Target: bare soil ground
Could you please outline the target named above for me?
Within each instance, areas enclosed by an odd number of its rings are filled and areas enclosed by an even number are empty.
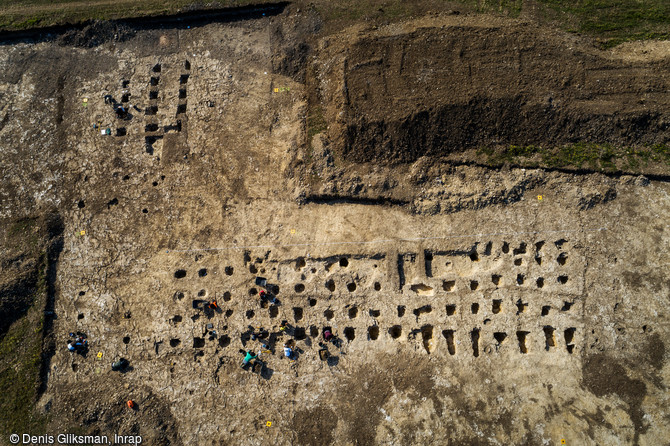
[[[81,45],[77,33],[42,41],[22,41],[0,46],[0,216],[10,224],[27,216],[49,214],[62,223],[62,247],[52,254],[54,268],[46,283],[54,298],[47,338],[54,341],[36,411],[47,418],[46,433],[143,435],[145,444],[619,444],[658,445],[670,437],[667,360],[670,187],[659,164],[648,165],[650,176],[505,167],[492,169],[472,161],[477,144],[539,144],[581,140],[619,144],[668,143],[668,52],[660,42],[599,51],[580,39],[509,18],[435,14],[381,27],[351,27],[339,34],[319,36],[321,21],[313,11],[289,7],[280,14],[179,27],[138,28],[120,36],[102,33],[98,45]],[[69,353],[65,343],[70,332],[86,332],[91,347],[86,355]],[[327,345],[329,357],[321,359],[319,344],[324,327],[332,328],[341,342]],[[258,370],[240,368],[243,348],[261,352]],[[262,302],[258,276],[265,277],[280,303]],[[297,360],[284,358],[281,345],[290,338],[296,343]],[[111,363],[122,356],[131,364],[124,372],[111,371]],[[202,306],[215,298],[220,309],[211,312]],[[266,330],[260,342],[250,336],[261,327]],[[116,105],[121,103],[129,114],[117,116]],[[286,333],[278,328],[283,319],[292,325]]]

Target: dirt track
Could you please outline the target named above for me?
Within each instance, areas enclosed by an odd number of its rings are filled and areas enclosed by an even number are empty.
[[[289,8],[281,16],[180,29],[140,30],[122,41],[113,39],[93,48],[30,42],[0,47],[1,216],[8,220],[49,211],[60,214],[66,230],[57,269],[54,335],[57,345],[40,408],[52,414],[50,430],[144,435],[147,444],[562,444],[659,444],[669,437],[667,339],[670,185],[637,176],[577,175],[533,169],[498,169],[443,163],[438,156],[482,143],[530,143],[589,138],[620,142],[668,142],[668,54],[599,53],[585,43],[526,23],[487,17],[433,16],[380,29],[355,29],[317,40],[318,18]],[[249,339],[249,326],[267,328],[270,350],[259,373],[241,369],[241,348],[259,349],[260,343]],[[322,101],[329,129],[307,141],[308,97]],[[87,332],[92,346],[87,357],[70,354],[64,346],[69,331]],[[343,340],[326,362],[318,358],[320,334],[327,325]],[[279,306],[259,302],[257,275],[278,287]],[[282,341],[294,336],[300,353],[295,363],[282,357]],[[122,355],[133,368],[122,374],[110,371],[110,363]],[[129,108],[130,115],[120,120],[105,95]],[[216,298],[221,312],[205,313],[201,304]],[[129,397],[139,402],[138,411],[124,410]],[[292,323],[290,334],[280,335],[281,320]],[[465,120],[474,132],[462,131]]]

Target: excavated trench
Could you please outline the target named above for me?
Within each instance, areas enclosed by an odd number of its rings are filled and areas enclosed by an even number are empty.
[[[531,26],[515,25],[488,27],[465,26],[425,27],[401,34],[372,33],[352,38],[347,51],[331,69],[328,85],[323,88],[337,99],[329,110],[328,121],[338,124],[329,126],[328,136],[345,159],[355,163],[370,162],[409,163],[425,156],[444,156],[471,148],[521,146],[555,146],[580,142],[607,143],[621,146],[666,143],[670,142],[670,79],[657,73],[670,69],[667,60],[657,66],[612,61],[570,42],[561,42]]]

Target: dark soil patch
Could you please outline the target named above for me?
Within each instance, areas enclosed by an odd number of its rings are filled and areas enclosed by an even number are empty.
[[[666,351],[665,345],[661,337],[658,333],[654,333],[649,339],[643,348],[642,352],[645,358],[651,366],[660,371],[663,367],[664,362],[664,358]]]
[[[119,375],[113,375],[92,384],[80,383],[78,392],[55,390],[61,397],[54,400],[52,412],[60,415],[53,418],[48,431],[67,432],[77,429],[83,434],[93,435],[94,433],[105,434],[109,432],[124,432],[142,436],[143,443],[161,445],[183,445],[178,433],[180,423],[172,414],[169,403],[150,389],[140,385],[133,388],[132,397],[138,408],[129,416],[128,409],[124,403],[128,398],[128,392],[123,383],[123,378]]]
[[[292,430],[296,433],[299,440],[299,444],[310,446],[319,446],[333,444],[333,431],[337,424],[337,414],[331,409],[320,406],[313,409],[296,411],[292,421]]]
[[[646,432],[647,428],[643,422],[644,413],[640,407],[647,393],[647,387],[642,381],[629,378],[624,368],[619,361],[603,354],[599,354],[586,358],[582,369],[583,377],[583,386],[598,397],[615,394],[628,405],[627,411],[635,428],[635,435],[634,444],[638,444],[639,435]]]
[[[118,22],[104,21],[96,21],[87,25],[81,29],[70,29],[58,38],[58,43],[62,45],[69,45],[86,48],[92,48],[110,41],[122,42],[131,39],[135,34],[135,30],[129,26]]]

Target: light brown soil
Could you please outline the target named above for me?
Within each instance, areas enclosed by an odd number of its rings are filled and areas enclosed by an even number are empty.
[[[436,117],[453,105],[453,116],[467,116],[469,104],[488,114],[479,138],[491,138],[497,123],[527,111],[499,136],[567,138],[548,116],[534,113],[551,96],[572,127],[596,136],[628,137],[623,128],[608,134],[608,125],[642,115],[645,104],[653,118],[639,133],[640,141],[667,140],[667,131],[654,128],[667,118],[666,57],[641,58],[617,67],[611,53],[600,53],[576,40],[520,22],[488,17],[433,16],[377,29],[350,29],[341,35],[321,37],[313,13],[289,8],[279,16],[173,29],[145,29],[88,49],[49,42],[18,42],[0,47],[0,169],[0,216],[11,220],[56,209],[65,227],[55,278],[54,353],[39,408],[52,416],[49,431],[143,435],[146,444],[562,444],[660,444],[670,436],[668,413],[667,317],[670,185],[647,178],[508,168],[494,170],[439,159],[438,141],[455,137],[447,150],[461,148],[455,127],[426,126],[424,145],[399,146],[408,115]],[[461,69],[452,63],[458,44],[472,46],[462,54],[478,64],[463,89],[432,90]],[[265,327],[271,353],[261,353],[262,371],[242,370],[240,349],[260,350],[260,342],[249,340],[250,328]],[[323,101],[330,129],[307,142],[308,97]],[[396,130],[387,148],[359,123],[385,120]],[[72,331],[87,332],[91,347],[86,357],[69,353],[64,344]],[[279,307],[259,302],[257,276],[278,287]],[[327,346],[331,357],[322,362],[318,344],[324,326],[332,327],[342,344]],[[128,89],[131,118],[118,119],[104,94],[119,102]],[[293,337],[299,354],[295,363],[282,356],[282,342]],[[396,69],[402,58],[411,75],[402,89]],[[133,368],[122,373],[112,371],[110,364],[123,356]],[[217,300],[221,312],[204,312],[201,301]],[[385,63],[393,88],[387,90],[379,76]],[[644,105],[633,100],[634,87],[647,96]],[[287,334],[278,329],[282,319],[293,325]],[[136,412],[123,406],[129,398],[139,403]],[[387,159],[401,164],[356,163]],[[101,135],[98,122],[113,135]],[[524,98],[514,108],[509,98]],[[509,56],[510,71],[500,68]]]

